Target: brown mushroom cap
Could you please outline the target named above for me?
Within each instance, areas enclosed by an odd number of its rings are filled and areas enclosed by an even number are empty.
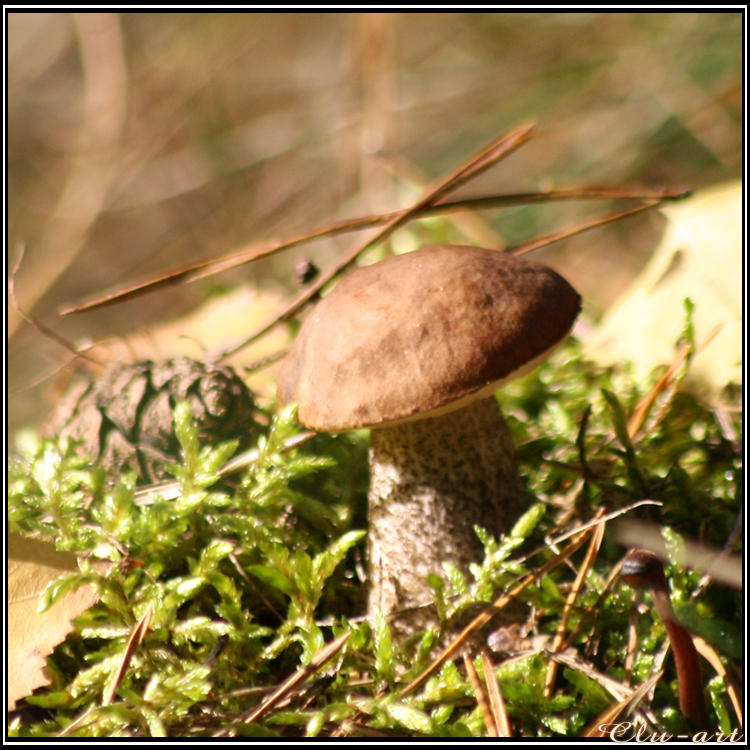
[[[314,429],[333,432],[380,425],[438,409],[484,391],[518,373],[565,338],[580,310],[580,295],[558,274],[542,264],[496,251],[466,246],[432,246],[348,272],[331,293],[321,300],[305,321],[278,377],[278,398],[282,404],[298,402],[298,421]]]

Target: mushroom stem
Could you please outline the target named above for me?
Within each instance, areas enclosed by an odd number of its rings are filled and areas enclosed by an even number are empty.
[[[526,506],[510,434],[494,397],[477,400],[464,407],[442,415],[372,430],[370,453],[371,476],[369,534],[369,613],[379,610],[389,613],[430,603],[435,596],[424,580],[428,574],[442,574],[442,562],[451,562],[467,573],[469,563],[482,561],[483,548],[473,529],[476,524],[496,535],[509,531]],[[406,632],[436,624],[435,611],[423,610],[407,613],[393,620],[396,632]]]
[[[651,595],[654,606],[666,629],[674,655],[678,684],[680,709],[693,732],[712,731],[706,707],[698,654],[690,634],[677,620],[672,606],[668,586],[661,561],[656,555],[644,550],[635,550],[626,557],[622,565],[621,574],[626,583],[634,588],[647,589]]]

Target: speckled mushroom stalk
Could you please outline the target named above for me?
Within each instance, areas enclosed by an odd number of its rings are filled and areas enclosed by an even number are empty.
[[[482,559],[482,546],[474,530],[478,524],[496,536],[508,531],[525,508],[524,495],[510,434],[494,397],[488,397],[443,415],[372,430],[370,452],[369,533],[369,611],[397,612],[429,603],[434,595],[424,578],[431,573],[442,573],[442,563],[446,560],[466,572],[470,563]],[[407,612],[395,625],[411,629],[435,623],[434,611]]]
[[[372,428],[369,527],[369,611],[390,612],[431,602],[432,594],[423,577],[431,573],[442,574],[442,562],[451,562],[467,573],[469,563],[481,561],[482,549],[472,527],[479,524],[495,535],[507,532],[523,510],[523,493],[508,430],[492,395],[502,383],[532,368],[566,337],[580,309],[580,296],[564,279],[545,265],[495,251],[463,246],[433,246],[349,272],[306,318],[278,376],[279,403],[298,402],[298,421],[313,429],[335,432],[364,427]],[[435,613],[412,619],[401,632],[436,622]]]

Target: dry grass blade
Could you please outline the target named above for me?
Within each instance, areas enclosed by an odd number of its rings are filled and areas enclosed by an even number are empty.
[[[367,715],[359,709],[356,714],[346,719],[328,735],[333,738],[348,736],[353,732],[358,733],[364,728],[367,731],[371,730],[363,722]],[[379,699],[382,698],[388,693],[388,688],[384,686],[377,691],[375,698]],[[366,733],[360,736],[387,736],[387,734],[368,734]],[[377,732],[377,730],[372,730],[372,732]]]
[[[565,642],[565,635],[575,602],[583,586],[587,575],[595,560],[600,548],[606,524],[602,521],[596,528],[588,548],[587,553],[569,593],[566,602],[560,621],[551,646],[551,652],[557,652]],[[557,662],[550,660],[545,680],[545,697],[551,698],[558,669]],[[600,520],[604,510],[600,509],[597,514]]]
[[[394,736],[383,730],[375,729],[353,719],[347,719],[329,736],[334,737],[358,737],[378,739],[391,738]]]
[[[554,538],[553,543],[558,544],[568,538],[572,537],[583,530],[592,528],[601,524],[622,516],[637,508],[649,505],[656,506],[661,506],[662,502],[649,499],[643,499],[605,515],[596,518],[559,535]]]
[[[377,224],[380,217],[370,217],[345,222],[323,229],[305,233],[283,240],[251,247],[220,258],[203,261],[189,265],[160,276],[121,287],[66,306],[60,309],[60,314],[64,315],[98,309],[123,302],[154,292],[174,286],[187,283],[231,269],[320,238],[331,237],[344,232],[360,230]]]
[[[617,701],[621,701],[632,696],[633,688],[629,687],[619,680],[596,670],[589,662],[581,660],[578,656],[571,652],[565,653],[566,652],[552,653],[542,649],[541,653],[545,653],[547,657],[556,661],[560,664],[571,669],[579,672],[600,685]]]
[[[628,697],[608,708],[582,732],[581,737],[601,737],[608,736],[617,731],[617,727],[625,717],[631,714],[643,697],[654,687],[664,672],[657,672],[644,682]],[[615,733],[616,737],[622,736]]]
[[[439,203],[433,206],[426,207],[419,215],[430,216],[450,211],[473,209],[478,210],[505,206],[520,205],[553,201],[565,201],[607,199],[637,200],[653,202],[670,201],[681,201],[691,196],[691,192],[666,190],[649,191],[639,188],[593,186],[561,188],[546,191],[471,198],[463,200]]]
[[[536,124],[530,123],[512,130],[508,135],[501,136],[446,178],[434,189],[427,194],[414,208],[419,208],[437,201],[444,195],[452,192],[489,169],[519,148],[531,138],[530,133]]]
[[[220,361],[234,354],[255,341],[277,325],[292,318],[337,275],[351,266],[362,253],[388,238],[394,231],[408,222],[421,209],[438,201],[445,195],[456,189],[512,153],[530,139],[530,131],[534,125],[527,125],[516,129],[509,134],[498,139],[451,175],[425,194],[422,199],[407,210],[395,216],[370,239],[359,245],[293,301],[281,314],[239,345],[223,354]]]
[[[628,433],[632,439],[639,432],[659,395],[664,392],[683,367],[693,348],[691,344],[682,345],[673,362],[647,395],[637,404],[628,425]]]
[[[400,697],[404,697],[415,690],[440,669],[443,664],[455,656],[462,645],[470,636],[489,623],[497,613],[538,578],[545,575],[581,547],[590,533],[587,529],[577,537],[571,543],[534,573],[527,576],[507,593],[500,597],[465,628],[444,651],[425,671],[406,686],[400,693]]]
[[[150,625],[153,615],[153,605],[149,604],[146,610],[134,629],[127,643],[119,668],[113,676],[108,687],[103,696],[102,702],[102,706],[107,706],[111,704],[118,688],[136,651],[143,641]]]
[[[224,256],[191,264],[158,276],[119,287],[64,306],[59,310],[62,315],[91,311],[120,303],[175,286],[192,282],[316,240],[384,225],[403,215],[405,210],[347,220],[316,230],[299,234],[285,239],[253,246]],[[655,201],[680,200],[689,194],[671,191],[658,191],[650,192],[635,188],[583,187],[537,192],[489,196],[442,202],[427,205],[411,213],[411,219],[424,218],[447,213],[553,201],[604,199],[629,199]]]
[[[487,648],[482,648],[481,655],[485,678],[490,701],[490,705],[494,719],[498,734],[497,736],[504,737],[511,737],[511,726],[504,700],[497,680],[494,673],[494,666]]]
[[[621,565],[621,561],[619,561],[610,572],[600,594],[595,602],[581,616],[578,624],[565,639],[558,650],[563,651],[573,644],[588,625],[602,610],[605,601],[618,579]]]
[[[83,351],[79,351],[73,343],[48,327],[35,317],[27,313],[21,308],[16,296],[15,287],[15,280],[23,259],[24,253],[24,247],[20,246],[17,250],[16,257],[10,270],[8,280],[8,295],[12,306],[16,313],[27,323],[38,330],[42,335],[54,341],[64,348],[70,351],[77,357],[82,357],[95,364],[102,364],[100,361]]]
[[[635,437],[643,425],[648,415],[651,411],[658,396],[666,390],[676,378],[681,381],[680,375],[685,375],[685,364],[691,354],[696,354],[707,346],[718,334],[722,326],[718,324],[700,345],[693,347],[690,343],[683,344],[667,370],[657,382],[652,389],[636,406],[628,425],[628,432],[631,438]]]
[[[491,737],[499,737],[497,726],[490,706],[483,688],[482,684],[471,657],[466,652],[462,655],[464,664],[476,698],[477,702],[482,714],[487,733]]]
[[[555,233],[537,239],[506,251],[516,255],[521,255],[551,244],[555,242],[575,236],[584,232],[616,222],[658,207],[662,201],[658,201],[633,209],[608,216]]]
[[[307,679],[329,660],[339,653],[352,633],[343,634],[325,646],[313,656],[309,663],[291,675],[270,695],[263,702],[240,720],[245,723],[252,723],[263,717],[299,685]],[[214,736],[228,736],[229,730],[224,730]]]
[[[696,635],[692,635],[693,642],[698,653],[709,662],[719,676],[723,678],[726,684],[728,693],[738,720],[739,727],[742,728],[743,723],[742,699],[739,689],[725,667],[715,649],[701,637]]]
[[[100,710],[100,707],[96,706],[92,706],[81,714],[56,735],[56,737],[65,737],[69,736],[76,731],[87,725],[88,720]]]

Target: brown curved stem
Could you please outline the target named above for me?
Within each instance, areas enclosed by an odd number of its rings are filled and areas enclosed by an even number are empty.
[[[705,701],[699,658],[690,633],[677,621],[670,598],[668,586],[661,561],[657,556],[644,550],[635,550],[626,557],[622,565],[621,574],[626,583],[634,588],[646,589],[650,592],[656,611],[664,623],[674,654],[678,682],[680,708],[692,732],[712,732]]]

